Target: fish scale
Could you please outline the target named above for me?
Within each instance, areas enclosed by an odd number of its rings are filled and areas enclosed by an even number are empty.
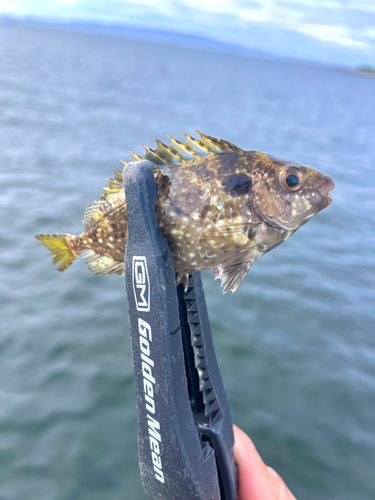
[[[158,194],[155,204],[155,211],[160,230],[170,245],[178,283],[183,282],[187,286],[189,273],[211,268],[222,283],[224,293],[229,290],[235,291],[246,275],[254,260],[282,243],[317,213],[331,203],[330,193],[334,186],[332,180],[315,169],[293,162],[282,160],[258,151],[245,151],[227,141],[215,138],[196,131],[201,138],[196,139],[185,133],[185,141],[181,142],[169,136],[170,142],[169,146],[156,139],[157,147],[152,149],[144,145],[146,151],[142,157],[131,151],[132,161],[149,160],[154,164],[155,181],[158,186]],[[36,236],[53,254],[53,264],[60,264],[58,271],[65,271],[82,252],[89,270],[96,275],[124,274],[124,260],[127,230],[127,215],[122,172],[114,170],[115,177],[109,181],[100,199],[89,204],[83,217],[84,231],[80,236],[50,234]]]

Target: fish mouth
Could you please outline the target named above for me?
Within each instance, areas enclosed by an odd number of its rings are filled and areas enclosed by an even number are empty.
[[[331,177],[327,175],[324,175],[324,179],[323,182],[318,190],[320,191],[320,195],[322,200],[321,202],[321,206],[320,210],[321,210],[329,206],[333,200],[332,196],[330,194],[331,191],[335,189],[335,185]]]
[[[331,177],[325,174],[324,179],[322,193],[322,197],[326,198],[329,203],[329,205],[332,201],[332,197],[329,193],[333,190],[335,189],[335,185]]]

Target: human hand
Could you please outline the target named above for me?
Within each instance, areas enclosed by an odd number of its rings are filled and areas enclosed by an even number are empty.
[[[238,467],[239,481],[238,494],[239,500],[297,500],[291,492],[281,478],[272,468],[265,465],[263,461],[250,438],[244,432],[234,425],[233,427],[235,440],[233,451],[235,461]]]

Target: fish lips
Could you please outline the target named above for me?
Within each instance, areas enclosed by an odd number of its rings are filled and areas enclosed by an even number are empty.
[[[335,185],[331,177],[325,174],[323,180],[319,186],[315,188],[317,192],[317,197],[321,199],[313,208],[313,212],[317,213],[330,205],[333,200],[330,192],[335,189]]]
[[[333,199],[330,193],[334,188],[335,190],[335,185],[331,177],[327,175],[324,175],[323,183],[319,186],[318,191],[322,200],[314,207],[312,213],[308,215],[311,217],[315,215],[321,211],[329,206],[333,200]]]
[[[333,200],[333,199],[330,193],[334,188],[335,190],[335,185],[331,177],[327,175],[324,175],[324,179],[321,185],[317,189],[318,192],[321,198],[321,201],[313,207],[311,214],[309,214],[308,218],[313,216],[329,206]]]
[[[332,197],[329,193],[333,190],[335,189],[335,185],[331,177],[327,175],[323,176],[325,177],[323,185],[322,195],[325,200],[326,200],[327,204],[326,206],[327,206],[333,201]]]
[[[328,204],[332,202],[332,197],[329,193],[335,189],[335,184],[329,175],[325,175],[324,184],[324,189],[327,193],[326,197],[330,200]]]

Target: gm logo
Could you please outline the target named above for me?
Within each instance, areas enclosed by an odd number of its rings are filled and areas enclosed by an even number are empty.
[[[132,265],[132,280],[135,299],[136,307],[137,311],[150,312],[150,284],[147,266],[147,262],[146,257],[142,256],[133,256]]]

